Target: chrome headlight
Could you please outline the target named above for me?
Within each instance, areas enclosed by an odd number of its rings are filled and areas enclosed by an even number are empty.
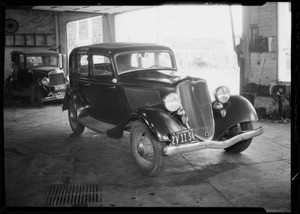
[[[228,101],[230,97],[230,91],[228,87],[224,86],[222,86],[218,87],[217,89],[215,89],[214,93],[213,93],[216,100],[222,103],[224,103]]]
[[[164,97],[163,101],[165,106],[168,111],[173,112],[177,110],[181,107],[181,100],[178,94],[174,93],[171,93],[169,94],[165,97]]]
[[[44,77],[41,81],[42,84],[46,86],[49,86],[49,79],[46,77]]]

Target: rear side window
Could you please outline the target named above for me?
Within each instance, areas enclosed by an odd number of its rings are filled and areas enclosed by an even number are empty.
[[[93,76],[112,76],[112,73],[111,62],[109,58],[105,56],[101,55],[94,55],[92,56],[93,62]]]
[[[88,55],[86,54],[82,54],[78,55],[78,64],[77,62],[78,68],[78,73],[82,75],[88,75],[89,71],[88,66],[89,65],[88,60]]]

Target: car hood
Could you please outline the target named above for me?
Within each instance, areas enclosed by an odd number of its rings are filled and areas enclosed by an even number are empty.
[[[142,82],[154,83],[162,84],[166,84],[170,85],[175,84],[180,81],[187,78],[192,79],[192,78],[181,72],[172,70],[154,70],[153,69],[149,70],[135,71],[123,73],[119,75],[120,79],[128,81],[131,81],[136,83],[137,81]]]

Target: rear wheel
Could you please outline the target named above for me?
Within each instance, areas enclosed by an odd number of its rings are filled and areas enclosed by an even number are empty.
[[[252,141],[252,137],[251,139],[249,139],[242,141],[239,142],[234,145],[224,149],[226,150],[224,151],[231,153],[239,153],[243,151],[249,147]],[[244,122],[246,123],[241,123],[240,126],[241,131],[244,131],[253,129],[253,125],[252,122]],[[236,126],[232,128],[232,129],[236,129]],[[229,139],[225,137],[224,137],[222,138]]]
[[[164,143],[159,142],[152,138],[147,128],[139,121],[135,121],[132,125],[130,134],[131,148],[132,155],[134,160],[136,164],[143,174],[150,176],[157,176],[164,166],[164,160],[163,153]]]
[[[82,125],[78,123],[77,118],[77,113],[75,105],[73,101],[71,100],[70,99],[68,106],[68,113],[69,123],[72,130],[75,135],[79,135],[84,131],[85,127]]]

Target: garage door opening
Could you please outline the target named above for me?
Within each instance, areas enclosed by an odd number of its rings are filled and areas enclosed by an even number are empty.
[[[236,53],[234,52],[231,26],[230,19],[229,6],[191,5],[178,5],[174,6],[163,6],[117,15],[115,21],[116,42],[144,42],[157,43],[169,46],[173,49],[176,58],[178,69],[190,75],[206,79],[208,83],[209,90],[212,92],[215,88],[221,85],[225,85],[229,87],[232,94],[239,94],[239,70]],[[242,6],[231,6],[233,17],[234,30],[236,43],[239,44],[239,39],[242,35]]]

